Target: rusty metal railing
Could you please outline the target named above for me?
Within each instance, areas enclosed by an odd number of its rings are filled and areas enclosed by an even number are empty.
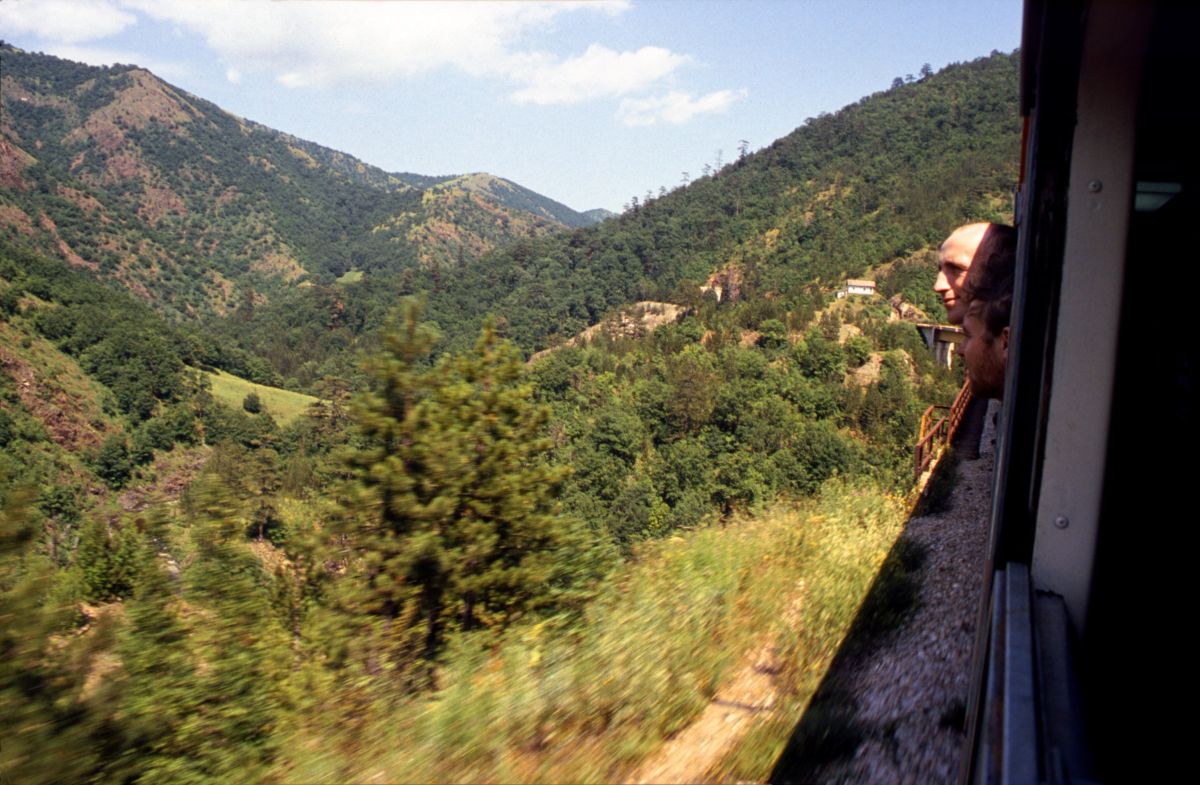
[[[951,406],[937,405],[930,406],[922,413],[918,439],[914,447],[914,481],[920,478],[943,448],[949,444],[962,421],[965,412],[973,397],[969,379],[963,385]],[[935,412],[947,412],[934,420]]]
[[[967,408],[973,399],[973,391],[969,379],[967,379],[960,390],[951,406],[947,437],[947,441],[953,438],[965,414]]]

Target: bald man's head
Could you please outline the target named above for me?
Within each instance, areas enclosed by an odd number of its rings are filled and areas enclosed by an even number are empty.
[[[981,222],[964,225],[954,230],[942,245],[939,254],[939,272],[933,288],[935,292],[941,295],[946,308],[948,321],[953,324],[961,324],[967,308],[969,298],[965,290],[968,272],[974,260],[985,258],[1011,245],[1015,250],[1015,229],[1003,224]]]

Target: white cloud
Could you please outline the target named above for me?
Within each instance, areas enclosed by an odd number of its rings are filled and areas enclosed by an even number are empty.
[[[108,0],[8,0],[0,3],[0,27],[10,34],[31,35],[54,42],[75,43],[100,39],[116,34],[137,21],[135,15],[119,8]]]
[[[556,63],[545,60],[514,69],[514,76],[528,84],[512,94],[517,103],[531,103],[540,105],[577,103],[595,98],[619,96],[644,89],[671,73],[691,58],[663,48],[647,46],[636,51],[618,52],[598,44],[593,44],[581,55]]]
[[[619,15],[630,8],[630,0],[598,0],[591,2],[274,2],[263,0],[0,0],[0,25],[15,32],[32,34],[52,42],[58,55],[91,63],[137,62],[169,78],[178,78],[183,69],[178,63],[152,63],[134,53],[81,44],[114,35],[144,16],[200,36],[220,59],[228,82],[238,84],[255,73],[290,89],[385,83],[447,69],[501,82],[517,104],[566,105],[607,98],[625,98],[618,115],[626,124],[681,123],[702,112],[721,110],[737,98],[727,90],[693,100],[690,94],[672,92],[661,98],[631,98],[659,86],[692,58],[655,45],[620,52],[595,42],[574,56],[538,50],[532,39],[549,31],[563,15],[586,12]]]
[[[560,69],[573,61],[557,64],[546,55],[518,50],[521,37],[552,22],[560,14],[591,10],[617,15],[629,7],[627,0],[586,3],[442,2],[276,2],[220,0],[124,0],[126,7],[198,32],[225,63],[242,73],[265,72],[286,88],[321,87],[350,82],[379,83],[453,67],[475,76],[499,77],[530,86],[538,79],[553,81],[542,69]],[[579,86],[587,90],[586,79]]]
[[[735,102],[746,96],[746,90],[721,90],[706,94],[694,99],[691,94],[678,91],[673,91],[661,96],[642,99],[624,99],[618,108],[617,116],[626,126],[647,126],[662,122],[678,125],[687,122],[699,114],[714,112],[724,112]]]

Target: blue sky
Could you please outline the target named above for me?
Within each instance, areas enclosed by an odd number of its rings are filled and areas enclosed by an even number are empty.
[[[133,62],[235,114],[354,155],[385,170],[438,174],[484,171],[506,177],[579,210],[602,207],[617,211],[632,196],[680,184],[684,171],[695,177],[722,152],[725,162],[736,157],[740,139],[755,150],[790,132],[811,116],[837,109],[931,63],[933,69],[1019,46],[1021,2],[985,0],[623,0],[557,3],[347,2],[228,0],[0,0],[0,37],[22,48],[97,64]]]

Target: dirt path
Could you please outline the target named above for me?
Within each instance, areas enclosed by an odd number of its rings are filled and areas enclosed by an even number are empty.
[[[652,756],[645,761],[631,781],[642,785],[676,785],[704,782],[706,773],[734,748],[747,731],[772,711],[777,701],[776,676],[781,670],[780,652],[776,644],[772,640],[759,646],[739,664],[730,680],[718,690],[714,698],[696,720],[669,740]],[[799,590],[784,618],[785,624],[795,624],[799,620],[803,586],[802,581],[797,584]]]

